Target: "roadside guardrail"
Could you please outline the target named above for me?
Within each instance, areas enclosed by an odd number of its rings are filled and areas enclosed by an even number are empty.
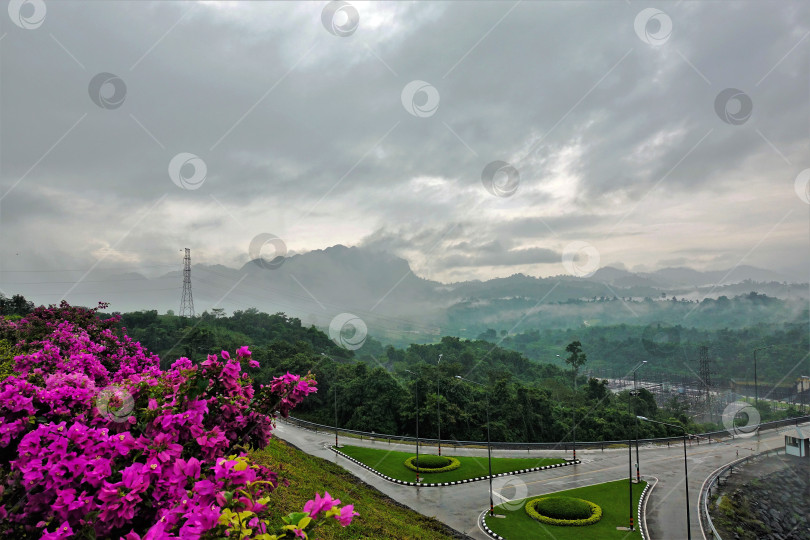
[[[724,476],[729,477],[733,472],[735,467],[739,467],[749,462],[768,457],[771,455],[777,455],[781,452],[784,453],[784,448],[777,448],[738,459],[717,469],[704,481],[699,494],[698,509],[699,507],[699,520],[704,540],[712,539],[715,540],[723,540],[714,526],[709,511],[708,503],[712,496],[711,492],[714,487],[722,485],[722,480]]]
[[[571,441],[552,443],[498,442],[492,441],[490,446],[495,449],[516,450],[571,450],[575,447]],[[336,432],[359,438],[379,441],[415,443],[417,437],[384,434],[347,429],[338,427]],[[697,434],[690,434],[689,444],[709,444],[715,439],[726,438],[739,438],[727,430]],[[576,449],[602,449],[613,447],[626,447],[628,443],[627,439],[607,441],[576,441]],[[798,424],[810,421],[810,416],[804,416],[759,424],[759,430],[764,431]],[[295,425],[318,432],[322,431],[335,433],[335,426],[329,426],[303,420],[290,416],[285,421]],[[451,447],[486,447],[487,441],[461,441],[453,439],[441,439],[441,445]],[[669,437],[645,439],[639,439],[639,444],[681,444],[683,435]],[[440,440],[419,437],[420,445],[437,445]]]

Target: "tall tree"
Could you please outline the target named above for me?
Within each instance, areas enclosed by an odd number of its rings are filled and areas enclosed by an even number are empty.
[[[572,341],[566,348],[566,352],[570,353],[565,362],[570,365],[574,373],[574,382],[576,385],[576,380],[579,370],[587,361],[587,356],[583,351],[580,341]]]

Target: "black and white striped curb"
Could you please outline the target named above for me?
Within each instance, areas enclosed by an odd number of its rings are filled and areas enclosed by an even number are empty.
[[[647,498],[649,495],[648,491],[658,483],[658,479],[654,477],[650,478],[656,481],[652,482],[648,480],[639,500],[638,509],[638,527],[643,540],[649,540],[650,538],[646,525],[646,519],[642,521],[642,516],[645,514]]]
[[[438,487],[464,484],[488,479],[489,475],[456,481],[437,483],[429,483],[404,481],[385,475],[368,465],[340,451],[333,446],[328,447],[337,454],[374,473],[389,482],[401,485],[427,487]],[[532,472],[572,465],[582,463],[578,460],[563,463],[525,469],[492,475],[492,478],[495,478]]]
[[[493,531],[487,526],[486,522],[487,510],[481,516],[481,524],[482,528],[486,534],[492,538],[499,540],[505,540],[504,538]]]

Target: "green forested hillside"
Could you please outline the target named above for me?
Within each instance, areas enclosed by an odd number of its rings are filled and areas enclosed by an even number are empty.
[[[751,329],[714,331],[675,327],[675,332],[641,326],[591,327],[567,330],[536,330],[514,335],[492,330],[473,341],[447,336],[436,343],[399,349],[382,345],[371,338],[356,352],[340,348],[318,329],[304,327],[298,319],[246,309],[228,317],[205,314],[194,319],[144,312],[123,314],[122,323],[133,337],[160,354],[166,364],[183,355],[200,362],[206,355],[248,344],[262,366],[250,373],[259,384],[285,372],[316,374],[319,390],[297,409],[297,416],[333,426],[337,396],[337,420],[339,427],[381,433],[416,434],[417,386],[421,436],[437,437],[440,414],[443,439],[484,440],[488,398],[492,439],[506,441],[571,442],[575,417],[578,440],[617,440],[636,433],[635,413],[685,425],[694,431],[714,426],[696,426],[681,403],[673,402],[661,410],[647,391],[634,398],[625,393],[611,394],[602,382],[585,376],[591,370],[612,370],[625,375],[638,361],[649,360],[646,377],[658,369],[674,375],[696,370],[697,347],[708,342],[716,366],[743,373],[746,350],[774,342],[773,357],[761,353],[760,382],[784,369],[765,360],[782,357],[785,364],[803,347],[807,351],[807,334],[797,325],[762,325]],[[567,344],[580,340],[589,360],[580,370],[575,392],[573,373],[565,363]],[[640,426],[640,437],[654,437],[668,434],[652,423]],[[485,385],[480,387],[457,379],[458,375]]]
[[[554,330],[532,330],[507,336],[498,336],[494,329],[479,336],[508,349],[519,352],[533,360],[562,365],[562,359],[556,357],[572,339],[580,340],[589,352],[589,368],[604,376],[623,376],[645,359],[648,363],[643,375],[655,381],[660,376],[685,376],[693,379],[698,371],[699,347],[707,345],[715,382],[722,387],[728,385],[729,379],[753,379],[753,350],[762,346],[769,349],[758,353],[758,376],[762,384],[777,383],[791,371],[796,377],[808,370],[799,364],[807,362],[808,340],[808,323],[761,323],[754,326],[738,329],[723,328],[718,330],[698,329],[681,325],[654,324],[646,325],[585,326],[574,329]]]

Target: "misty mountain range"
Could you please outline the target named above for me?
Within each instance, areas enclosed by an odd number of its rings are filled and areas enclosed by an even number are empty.
[[[707,287],[712,287],[716,285],[728,285],[748,281],[760,283],[779,282],[785,283],[791,281],[789,277],[774,271],[748,266],[740,266],[732,269],[717,271],[700,271],[685,267],[678,267],[666,268],[647,273],[635,273],[610,267],[600,268],[590,279],[603,282],[620,287],[642,287],[647,286],[662,289],[683,289]]]
[[[717,298],[722,295],[729,297],[756,292],[783,299],[807,299],[808,285],[788,282],[786,277],[772,271],[743,265],[728,271],[701,272],[688,268],[668,268],[648,273],[636,273],[604,266],[588,279],[564,275],[540,278],[517,274],[505,278],[445,284],[421,278],[413,273],[406,259],[362,248],[338,245],[272,261],[254,260],[237,269],[219,265],[192,265],[192,289],[196,314],[219,306],[227,312],[254,307],[268,313],[283,312],[324,328],[340,313],[351,312],[367,322],[371,334],[420,336],[473,334],[489,325],[508,328],[534,314],[544,312],[543,324],[565,325],[604,321],[607,313],[611,322],[641,320],[644,316],[634,304],[599,309],[600,315],[594,312],[596,304],[581,305],[557,323],[548,321],[563,309],[556,304],[612,299],[656,300]],[[80,275],[65,275],[49,281],[2,283],[3,290],[21,293],[38,303],[55,303],[69,289],[68,302],[93,306],[98,300],[110,302],[109,310],[122,311],[153,309],[178,313],[182,288],[182,268],[150,279],[138,273],[113,273],[97,270],[76,286],[72,284]]]

